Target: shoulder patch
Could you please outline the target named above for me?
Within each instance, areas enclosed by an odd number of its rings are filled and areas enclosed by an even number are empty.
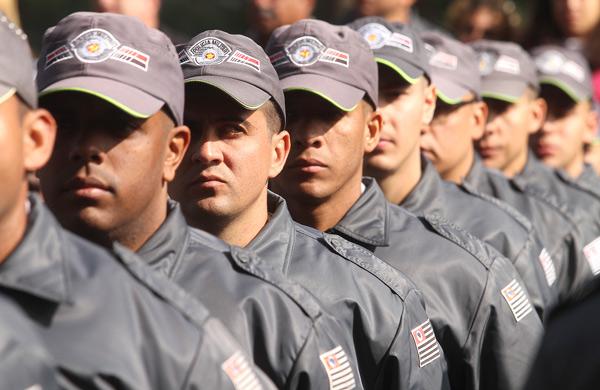
[[[233,355],[229,357],[226,361],[222,363],[221,367],[224,372],[232,382],[236,390],[261,390],[262,388],[255,373],[252,370],[244,355],[240,351],[236,351]]]
[[[414,342],[417,349],[419,362],[419,367],[423,367],[431,363],[440,357],[440,348],[429,319],[426,320],[426,321],[411,330],[411,334]]]
[[[524,290],[516,279],[514,279],[500,291],[502,295],[509,306],[513,314],[516,321],[519,322],[534,310]]]
[[[400,272],[377,257],[370,251],[339,236],[333,234],[323,233],[323,238],[329,247],[334,251],[343,257],[360,267],[374,276],[386,285],[400,297],[404,300],[409,292],[416,289],[412,282]]]
[[[451,223],[439,215],[425,215],[422,217],[429,225],[433,230],[443,237],[457,245],[477,259],[485,268],[489,270],[494,260],[490,255],[488,246],[477,238],[461,228]]]
[[[598,275],[600,272],[600,236],[584,247],[583,250],[586,259],[589,265],[594,276]]]
[[[337,347],[320,355],[319,357],[324,367],[329,379],[329,390],[353,390],[356,386],[356,382],[352,368],[345,352],[341,346],[337,346]]]
[[[546,278],[548,286],[552,286],[556,282],[557,276],[555,266],[553,261],[549,253],[544,247],[538,258],[540,262]]]

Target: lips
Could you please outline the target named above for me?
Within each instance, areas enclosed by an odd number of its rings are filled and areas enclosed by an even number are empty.
[[[96,177],[89,176],[87,177],[76,177],[70,180],[64,188],[63,192],[74,194],[76,197],[92,199],[96,199],[114,192],[112,188],[102,180]]]
[[[544,157],[552,156],[556,154],[556,147],[552,145],[548,144],[539,144],[535,149],[538,156],[543,158]]]
[[[306,173],[316,173],[321,171],[327,168],[327,164],[326,164],[320,160],[313,158],[298,158],[292,162],[289,166],[290,169],[294,169]]]
[[[207,173],[203,173],[199,175],[189,183],[188,188],[197,189],[202,189],[200,190],[217,187],[227,182],[220,176],[213,174]]]
[[[500,151],[500,147],[496,147],[484,146],[486,147],[481,146],[477,149],[479,153],[482,158],[489,158],[495,156]]]

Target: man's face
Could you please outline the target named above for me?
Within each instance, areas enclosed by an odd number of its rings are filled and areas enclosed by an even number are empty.
[[[554,16],[564,33],[568,36],[574,36],[579,37],[590,33],[597,25],[600,21],[600,2],[597,0],[553,0],[553,6]]]
[[[274,189],[288,197],[318,203],[328,198],[350,183],[352,179],[361,177],[363,156],[365,152],[368,129],[367,122],[368,108],[366,103],[360,102],[353,111],[343,112],[316,95],[305,92],[292,92],[286,95],[286,101],[288,124],[292,142],[290,156],[282,173],[274,181]]]
[[[253,26],[262,34],[269,34],[278,27],[288,24],[293,24],[299,20],[308,18],[311,16],[314,6],[314,0],[250,0],[250,16]]]
[[[270,128],[264,109],[253,111],[245,109],[225,94],[211,87],[200,87],[193,85],[186,89],[186,101],[185,122],[191,128],[192,137],[190,146],[169,190],[171,196],[181,203],[184,212],[191,224],[195,225],[194,220],[208,217],[232,219],[259,202],[265,199],[260,196],[265,193],[268,180],[278,174],[281,168],[273,165],[275,145],[284,132],[278,134]]]
[[[489,109],[489,115],[483,136],[477,144],[478,150],[485,165],[494,169],[504,170],[520,156],[527,152],[528,138],[532,128],[531,117],[531,102],[529,97],[524,95],[514,103],[510,103],[494,99],[485,99]]]
[[[87,94],[66,92],[48,95],[39,102],[55,116],[58,126],[56,144],[50,161],[40,174],[43,195],[50,208],[65,227],[79,234],[92,238],[99,234],[127,229],[129,225],[144,218],[151,204],[155,203],[165,186],[164,169],[168,133],[174,127],[168,116],[161,111],[146,119],[136,119],[100,99]]]
[[[14,96],[0,104],[0,181],[2,184],[0,187],[0,221],[4,221],[9,218],[15,207],[22,207],[22,202],[19,198],[23,195],[23,192],[26,188],[24,160],[23,139],[23,134],[19,112],[19,100]]]
[[[542,95],[548,103],[548,114],[542,129],[532,136],[533,148],[537,156],[545,163],[554,168],[570,170],[574,164],[582,164],[585,144],[591,143],[596,127],[595,115],[592,110],[591,104],[587,101],[575,103],[565,94],[550,86],[546,93]]]
[[[435,166],[438,171],[444,176],[460,164],[465,157],[473,154],[473,141],[481,136],[483,128],[482,123],[477,122],[476,110],[480,110],[483,103],[477,102],[470,102],[454,105],[449,105],[438,101],[434,117],[430,124],[425,130],[421,138],[421,148],[423,153]]]
[[[380,141],[374,151],[365,157],[366,169],[382,172],[393,172],[400,169],[409,156],[419,153],[420,136],[421,130],[426,122],[425,113],[427,108],[426,103],[427,81],[423,78],[412,85],[402,79],[399,75],[385,67],[380,67],[379,99],[381,112],[383,119],[383,124]]]
[[[358,10],[361,16],[383,16],[398,9],[405,8],[409,8],[413,6],[416,0],[358,0]]]

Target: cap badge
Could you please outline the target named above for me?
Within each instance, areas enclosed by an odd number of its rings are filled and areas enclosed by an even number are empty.
[[[309,36],[304,36],[296,39],[287,46],[285,50],[290,60],[297,66],[309,66],[315,64],[319,59],[326,47],[317,38]]]
[[[538,56],[535,60],[536,65],[540,72],[543,73],[552,75],[563,74],[576,80],[581,83],[585,81],[585,71],[580,65],[564,57],[560,52],[553,50],[549,50]]]
[[[497,59],[497,54],[490,52],[481,52],[478,54],[479,60],[479,71],[482,76],[486,76],[492,73],[494,69],[494,65]]]
[[[101,29],[92,29],[84,31],[80,34],[69,43],[75,55],[81,62],[88,63],[97,63],[105,61],[112,56],[120,45],[119,41],[110,33],[108,31]]]
[[[188,49],[188,56],[195,64],[199,66],[220,64],[229,58],[232,50],[229,46],[219,39],[211,37],[207,37],[200,40]]]
[[[382,48],[386,43],[392,34],[392,32],[384,26],[378,23],[368,23],[357,30],[367,42],[373,50]]]

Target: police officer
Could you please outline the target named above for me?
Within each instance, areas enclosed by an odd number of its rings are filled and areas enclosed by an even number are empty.
[[[546,164],[558,170],[558,174],[563,176],[565,183],[600,198],[600,179],[591,166],[584,163],[584,153],[586,146],[593,142],[598,125],[598,114],[594,107],[591,71],[585,58],[580,54],[558,46],[549,45],[534,49],[532,55],[537,67],[541,87],[540,96],[548,103],[548,114],[542,127],[533,137],[533,149],[539,159]]]
[[[482,76],[482,94],[489,108],[490,114],[483,136],[478,143],[478,149],[485,165],[500,170],[529,195],[548,204],[563,213],[576,227],[575,233],[580,236],[580,245],[584,247],[592,243],[599,234],[598,218],[596,214],[600,215],[599,202],[565,184],[562,178],[546,167],[529,152],[528,145],[529,136],[534,133],[542,126],[546,111],[546,102],[538,96],[539,84],[535,65],[530,56],[521,48],[512,42],[484,41],[475,42],[472,47],[479,53]],[[592,258],[583,261],[584,257],[580,249],[575,259],[570,259],[559,271],[572,280],[564,286],[562,296],[570,294],[600,270],[595,264],[599,261]]]
[[[522,282],[510,262],[482,242],[434,217],[419,218],[395,205],[388,203],[374,180],[369,178],[362,180],[363,153],[372,151],[378,144],[382,118],[376,110],[378,98],[376,64],[356,57],[350,49],[368,53],[369,47],[359,34],[347,28],[341,29],[319,21],[303,21],[275,31],[267,48],[285,90],[288,124],[293,140],[290,156],[283,171],[273,182],[273,189],[284,195],[293,218],[324,231],[334,232],[362,246],[409,276],[423,292],[431,320],[414,329],[413,335],[418,348],[421,363],[425,364],[433,350],[431,340],[434,331],[446,355],[451,386],[455,388],[516,388],[522,385],[529,361],[541,334],[541,323],[534,311]],[[403,35],[394,37],[398,45],[411,45],[411,39]]]
[[[0,387],[4,389],[22,389],[53,390],[58,389],[56,367],[47,350],[43,347],[43,343],[22,311],[6,298],[0,295],[0,334]]]
[[[170,194],[181,203],[188,222],[192,225],[216,235],[232,244],[249,248],[271,266],[305,287],[325,305],[326,309],[345,325],[345,332],[353,336],[364,387],[369,389],[416,388],[437,389],[444,385],[443,359],[439,358],[424,367],[419,367],[416,348],[409,331],[427,320],[420,296],[411,283],[380,260],[360,252],[360,247],[293,222],[283,199],[267,190],[266,183],[283,169],[290,147],[290,135],[285,129],[285,109],[284,98],[277,75],[263,51],[248,38],[219,31],[207,31],[190,42],[182,51],[182,65],[186,82],[186,100],[185,121],[192,131],[191,145],[170,189]],[[223,61],[206,61],[198,64],[193,49],[206,40],[220,43],[234,54]],[[353,60],[352,69],[363,61],[371,61],[371,55],[363,50],[350,50]],[[322,34],[331,37],[337,30],[323,28]],[[339,383],[348,380],[343,376],[339,376]]]
[[[50,207],[67,228],[106,246],[115,241],[137,252],[145,262],[166,275],[207,306],[213,315],[221,319],[279,388],[329,388],[329,356],[340,350],[347,355],[346,369],[356,374],[355,359],[345,342],[347,337],[309,295],[295,285],[259,267],[259,258],[249,252],[230,247],[212,236],[189,228],[176,202],[168,203],[167,185],[172,179],[189,143],[190,131],[183,124],[184,84],[177,53],[167,37],[130,17],[112,14],[78,13],[65,18],[45,36],[38,76],[38,85],[42,95],[42,103],[56,115],[58,123],[58,142],[49,164],[41,174],[42,190]],[[223,48],[217,40],[196,47],[199,58],[217,58]],[[66,44],[71,57],[56,62],[54,55],[61,52]]]
[[[435,110],[439,118],[440,107],[444,108],[443,101],[436,103],[436,89],[428,80],[433,78],[434,84],[441,82],[435,71],[435,62],[430,68],[423,41],[406,25],[392,25],[379,18],[363,18],[352,23],[351,27],[358,31],[372,44],[379,69],[379,97],[384,123],[381,140],[377,148],[365,158],[365,173],[375,178],[389,201],[403,207],[416,214],[437,214],[458,225],[494,247],[513,262],[531,295],[532,303],[541,316],[553,299],[549,286],[538,258],[544,249],[531,226],[520,214],[477,193],[442,181],[435,168],[444,165],[444,171],[451,171],[458,184],[472,163],[474,153],[470,129],[444,129],[441,133],[450,139],[441,147],[443,153],[431,155],[433,138],[431,131],[422,131],[429,123]],[[465,59],[475,63],[475,55],[469,48],[438,33],[433,33],[438,41],[464,50],[454,57],[457,66],[463,68]],[[409,51],[380,42],[385,39],[386,31],[410,37],[413,43],[413,50]],[[465,98],[466,106],[463,110],[480,110],[484,103],[476,102],[476,93],[462,88],[457,95]],[[444,55],[451,59],[454,54],[438,47],[436,59]],[[434,166],[421,156],[420,148],[433,160]]]
[[[0,34],[3,44],[0,59],[0,182],[0,230],[3,236],[0,251],[0,288],[2,295],[18,306],[26,315],[60,373],[59,382],[61,388],[113,389],[217,389],[237,389],[242,369],[257,387],[273,388],[249,362],[241,348],[220,323],[209,315],[205,308],[191,300],[178,288],[149,270],[130,252],[120,248],[113,254],[62,229],[37,196],[27,197],[27,173],[40,169],[50,157],[56,131],[55,119],[45,110],[37,109],[37,96],[30,69],[22,64],[31,63],[31,56],[24,36],[4,17],[0,15]]]

